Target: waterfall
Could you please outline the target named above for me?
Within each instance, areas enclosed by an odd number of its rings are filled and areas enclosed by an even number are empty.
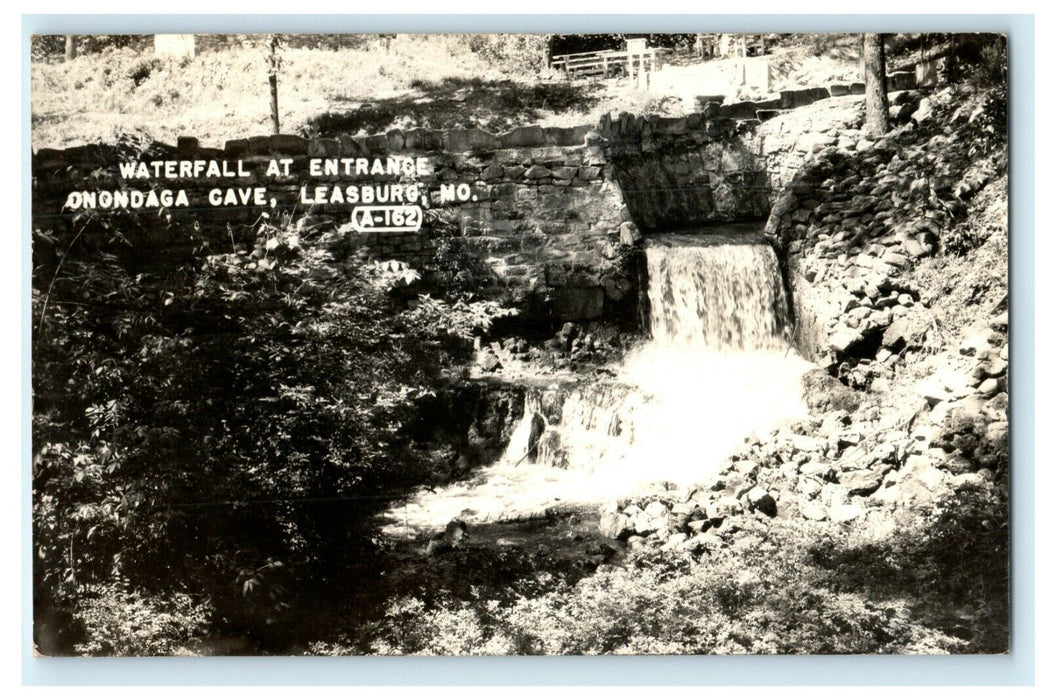
[[[781,421],[806,415],[801,395],[801,374],[811,366],[788,348],[786,294],[774,252],[760,233],[716,233],[654,236],[646,242],[652,338],[625,359],[615,379],[583,383],[567,391],[557,390],[559,410],[551,411],[541,389],[530,389],[524,411],[502,459],[479,472],[472,481],[452,485],[420,497],[405,507],[404,520],[433,527],[460,515],[476,521],[528,518],[551,507],[595,503],[627,495],[646,484],[666,482],[689,486],[715,474],[749,434],[769,429]]]
[[[695,483],[715,473],[749,434],[767,430],[783,420],[803,417],[807,412],[801,393],[801,375],[811,366],[789,348],[786,293],[775,253],[762,234],[721,232],[685,235],[673,234],[649,238],[646,250],[652,339],[626,359],[618,377],[654,398],[641,418],[632,450],[650,477],[683,484]]]
[[[709,234],[697,236],[670,235],[653,239],[647,249],[651,330],[654,344],[671,344],[725,350],[785,349],[783,332],[787,324],[786,296],[775,254],[760,235]]]

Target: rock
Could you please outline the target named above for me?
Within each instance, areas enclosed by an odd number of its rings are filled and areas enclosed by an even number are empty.
[[[982,403],[974,397],[967,397],[950,405],[944,418],[943,425],[945,436],[952,437],[959,434],[976,432],[983,424],[987,422],[985,417],[981,415]]]
[[[671,521],[669,509],[661,501],[651,501],[644,510],[632,516],[631,520],[635,533],[644,536],[671,529]]]
[[[723,491],[730,496],[737,499],[753,486],[753,482],[749,476],[731,471],[722,476],[713,486],[712,490],[719,491]]]
[[[746,493],[745,499],[750,511],[758,511],[770,517],[774,517],[777,512],[777,508],[775,500],[766,490],[759,486],[757,486]]]
[[[658,519],[666,517],[670,510],[665,504],[658,500],[654,500],[647,504],[643,511],[647,516],[654,519]]]
[[[955,475],[965,474],[975,471],[975,466],[970,460],[955,452],[948,456],[943,465],[946,470]]]
[[[736,462],[733,467],[733,471],[748,479],[752,479],[756,477],[759,468],[757,463],[751,460],[744,459]]]
[[[821,489],[820,499],[824,506],[829,507],[834,505],[838,505],[849,502],[849,498],[847,490],[845,487],[835,483],[828,483]]]
[[[926,313],[914,311],[898,317],[887,327],[882,336],[882,345],[891,350],[898,351],[907,348],[915,348],[920,346],[920,341],[930,324],[930,318]]]
[[[859,407],[862,397],[861,393],[847,387],[824,370],[816,369],[805,373],[802,378],[804,399],[809,408],[815,413],[843,410],[850,412],[854,411]]]
[[[823,486],[822,481],[804,477],[799,479],[797,485],[797,492],[807,498],[815,498],[820,492]]]
[[[786,440],[790,442],[796,450],[801,452],[822,454],[826,451],[827,445],[827,440],[821,437],[810,436],[793,433],[785,435]]]
[[[932,469],[940,474],[939,481],[930,473],[926,474],[926,478],[922,479],[912,471],[908,472],[902,469],[898,484],[891,489],[893,500],[914,505],[926,504],[932,502],[936,497],[946,475],[933,467],[922,467],[923,470]]]
[[[824,414],[821,423],[819,434],[828,438],[834,436],[844,428],[846,424],[850,420],[847,412],[843,410],[829,412]]]
[[[797,148],[800,150],[814,153],[824,149],[836,143],[837,137],[826,134],[809,132],[802,135],[797,142]]]
[[[687,524],[695,518],[692,512],[688,513],[671,513],[668,518],[670,527],[671,530],[679,532],[687,531]]]
[[[934,466],[928,457],[920,455],[910,455],[906,460],[905,468],[910,471],[910,476],[919,481],[927,488],[931,491],[935,491],[943,484],[945,477],[944,472]]]
[[[1005,339],[1003,335],[989,328],[983,328],[970,333],[962,342],[959,347],[959,352],[964,356],[974,356],[978,359],[984,359],[992,356],[992,349],[996,352],[1003,344]]]
[[[700,533],[705,532],[714,526],[709,519],[704,518],[691,521],[687,523],[688,529],[695,533]]]
[[[931,117],[933,113],[931,100],[927,97],[922,99],[921,99],[916,110],[912,113],[910,118],[918,124],[922,123]]]
[[[1009,435],[1009,426],[1007,422],[1003,421],[989,423],[986,429],[985,436],[988,441],[998,446],[1003,445],[1008,441]]]
[[[499,135],[500,142],[503,148],[524,148],[542,146],[546,145],[546,138],[543,130],[539,125],[534,126],[520,127]]]
[[[711,552],[724,546],[723,540],[715,534],[710,532],[705,532],[694,536],[687,541],[686,548],[692,551],[703,552]]]
[[[856,504],[846,503],[842,503],[829,506],[826,511],[828,517],[831,521],[836,522],[843,523],[852,521],[864,514],[865,510],[862,506]]]
[[[624,245],[636,245],[641,242],[642,237],[637,227],[633,222],[628,221],[622,223],[619,230],[620,238],[620,242]]]
[[[742,513],[742,505],[737,498],[724,496],[715,501],[707,513],[709,519],[724,518]]]
[[[924,244],[917,238],[908,238],[904,240],[903,245],[906,254],[912,258],[920,258],[932,253],[932,247]]]
[[[525,178],[531,180],[538,180],[546,178],[551,178],[555,175],[551,170],[539,165],[533,165],[527,169],[524,175]]]
[[[477,364],[484,372],[494,372],[502,367],[500,360],[492,351],[486,351],[477,359]]]
[[[690,515],[697,510],[697,505],[689,500],[684,502],[675,502],[671,507],[670,512],[673,514],[685,514]]]
[[[803,518],[808,520],[819,521],[826,520],[828,516],[827,511],[820,503],[814,501],[802,500],[798,504],[798,509]]]
[[[960,473],[958,474],[954,474],[950,479],[951,485],[956,489],[965,486],[972,486],[980,484],[983,480],[980,475],[973,473]]]
[[[839,448],[859,445],[863,438],[859,431],[855,429],[847,429],[837,434],[835,437],[838,444]]]
[[[990,357],[984,364],[980,365],[981,370],[984,376],[991,377],[998,377],[1004,374],[1008,368],[1008,362],[1000,357]]]
[[[665,543],[660,547],[661,551],[681,551],[685,549],[685,543],[688,539],[688,534],[678,532],[670,535]]]
[[[980,394],[988,396],[998,393],[999,389],[999,379],[991,377],[984,380],[980,384],[977,390]]]
[[[907,257],[897,252],[890,251],[884,254],[881,259],[888,264],[898,268],[906,266],[908,263]]]
[[[818,478],[825,481],[830,477],[833,472],[832,468],[825,464],[820,462],[808,462],[800,468],[801,473],[804,475]]]
[[[630,524],[630,518],[623,513],[616,511],[602,513],[599,523],[599,531],[602,535],[611,539],[624,540],[635,533]]]
[[[881,484],[882,476],[880,472],[869,470],[861,470],[849,473],[839,479],[839,484],[845,487],[849,496],[868,496],[878,489]]]
[[[991,421],[1006,421],[1008,418],[1008,393],[1003,391],[997,394],[986,402],[981,409],[982,413]]]
[[[864,335],[857,330],[845,327],[840,327],[831,334],[828,340],[829,347],[840,353],[844,353],[850,348],[862,341]]]

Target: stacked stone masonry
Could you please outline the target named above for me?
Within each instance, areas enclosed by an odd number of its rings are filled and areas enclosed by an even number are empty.
[[[366,259],[396,259],[422,268],[432,261],[437,240],[456,237],[463,251],[487,265],[497,283],[491,293],[565,320],[604,316],[610,303],[636,307],[636,275],[622,267],[622,247],[640,244],[639,231],[677,230],[710,223],[765,219],[780,190],[813,155],[829,145],[847,146],[861,138],[852,123],[831,134],[811,134],[788,126],[796,120],[763,113],[764,123],[744,105],[723,106],[713,98],[698,113],[679,118],[607,116],[596,126],[558,127],[526,126],[495,135],[479,129],[393,129],[384,134],[308,139],[293,135],[260,136],[228,141],[223,148],[202,147],[196,138],[180,138],[175,146],[154,143],[142,156],[114,146],[88,145],[61,150],[41,149],[33,155],[33,215],[37,226],[69,225],[72,213],[62,208],[70,191],[89,189],[184,189],[192,205],[166,211],[178,223],[194,223],[207,239],[218,244],[228,241],[227,225],[248,229],[265,209],[257,206],[209,206],[208,193],[214,188],[266,187],[266,195],[279,201],[277,210],[314,221],[333,221],[345,236],[345,254]],[[350,226],[352,204],[302,204],[299,191],[302,186],[362,184],[417,183],[422,191],[423,221],[418,232],[358,232]],[[131,159],[240,161],[249,172],[248,177],[224,178],[122,180],[117,163]],[[389,156],[426,156],[432,164],[432,175],[310,176],[311,159],[375,159]],[[834,87],[782,92],[774,112],[804,107],[816,101],[859,103],[857,97],[832,98]],[[196,249],[198,244],[158,232],[156,258],[177,248]],[[465,201],[442,201],[441,185],[468,184],[470,195]],[[289,175],[266,176],[272,159],[290,159]]]

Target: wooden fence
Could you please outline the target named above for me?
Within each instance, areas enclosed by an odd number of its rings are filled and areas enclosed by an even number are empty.
[[[602,51],[561,55],[552,57],[550,67],[564,72],[569,79],[580,77],[611,77],[617,74],[625,74],[631,77],[635,75],[659,70],[662,64],[662,57],[668,49],[650,48],[642,51],[632,53],[627,51]]]

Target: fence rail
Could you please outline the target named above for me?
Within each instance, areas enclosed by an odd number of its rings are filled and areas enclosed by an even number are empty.
[[[662,56],[669,50],[657,48],[650,48],[639,52],[617,51],[602,51],[561,55],[552,57],[550,66],[557,70],[564,71],[569,78],[598,76],[607,78],[619,73],[632,75],[637,71],[658,71],[662,64]]]

